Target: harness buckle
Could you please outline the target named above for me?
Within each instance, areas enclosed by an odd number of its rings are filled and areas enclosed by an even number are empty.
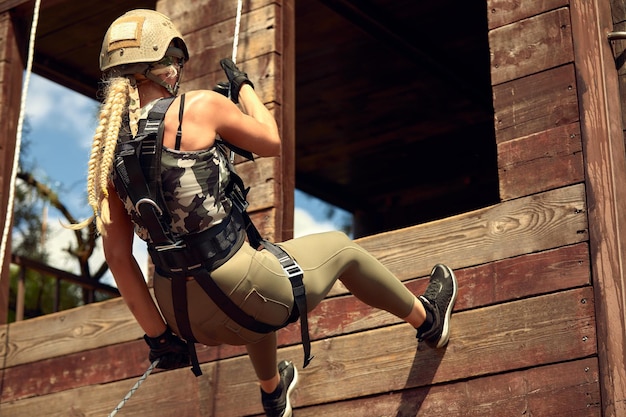
[[[288,255],[278,258],[280,263],[288,278],[290,279],[303,274],[303,270],[293,258]]]
[[[155,245],[154,248],[157,252],[162,252],[172,250],[185,249],[187,246],[185,242],[181,240],[178,240],[172,243],[161,245]]]

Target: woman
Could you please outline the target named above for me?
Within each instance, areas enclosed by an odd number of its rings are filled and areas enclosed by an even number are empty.
[[[173,273],[143,221],[137,205],[133,205],[119,181],[119,173],[112,168],[118,141],[136,135],[146,116],[156,104],[169,97],[175,97],[165,112],[159,176],[160,188],[169,216],[168,229],[184,242],[202,242],[206,234],[234,223],[235,235],[218,259],[208,254],[193,255],[202,257],[200,267],[241,310],[267,324],[277,326],[287,323],[295,310],[293,290],[277,257],[262,247],[256,248],[245,242],[241,219],[226,189],[229,181],[228,163],[215,138],[221,138],[233,145],[261,156],[280,155],[281,142],[276,122],[257,95],[249,78],[228,59],[220,61],[229,81],[231,99],[213,90],[190,91],[182,96],[176,96],[182,68],[188,57],[187,48],[181,35],[166,16],[151,10],[136,10],[127,13],[112,23],[104,39],[100,61],[107,87],[94,139],[88,174],[88,199],[103,239],[105,256],[124,300],[146,335],[151,361],[159,359],[158,367],[171,368],[189,365],[188,345],[177,336],[183,334],[172,294],[173,282],[183,282],[187,290],[188,320],[193,340],[208,345],[228,344],[245,345],[260,384],[263,407],[267,416],[291,417],[290,395],[297,381],[297,370],[291,362],[277,363],[276,332],[255,332],[239,325],[228,316],[199,285],[196,273]],[[302,267],[308,312],[320,303],[338,278],[358,298],[368,304],[390,312],[417,328],[417,338],[436,348],[448,343],[450,314],[458,291],[453,271],[439,263],[432,270],[430,283],[424,295],[416,297],[378,261],[341,232],[329,232],[286,241],[279,245]],[[153,302],[140,269],[131,253],[134,232],[146,241],[156,268],[154,285],[158,306]],[[180,253],[186,254],[194,245],[188,244]]]

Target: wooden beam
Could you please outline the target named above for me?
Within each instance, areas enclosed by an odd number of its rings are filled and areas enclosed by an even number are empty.
[[[46,274],[77,284],[88,289],[101,291],[107,294],[115,296],[119,296],[120,294],[117,288],[98,282],[93,279],[88,279],[63,270],[58,269],[32,259],[21,257],[16,255],[12,255],[11,260],[12,263]]]
[[[280,101],[280,109],[278,123],[281,130],[282,142],[282,147],[279,182],[277,201],[281,212],[280,231],[276,232],[277,237],[284,241],[293,237],[294,230],[295,180],[296,119],[295,113],[296,109],[295,87],[296,81],[296,71],[295,67],[296,55],[295,42],[296,44],[295,14],[296,0],[284,0],[279,11],[281,23],[279,33],[280,41],[276,43],[281,57],[280,61],[282,80],[276,80],[275,89],[281,92]]]
[[[19,50],[15,26],[9,12],[0,14],[0,118],[2,122],[0,129],[0,168],[0,235],[4,229],[4,225],[7,214],[7,210],[16,142],[17,123],[18,119],[21,95],[22,77],[24,66]],[[11,248],[10,238],[8,240],[5,252],[0,256],[4,256],[3,266],[0,272],[0,323],[6,323],[8,310],[9,288],[9,271]]]
[[[581,128],[586,176],[586,187],[589,215],[589,234],[595,297],[602,407],[604,417],[626,417],[626,286],[625,280],[626,270],[626,198],[626,163],[617,72],[607,35],[612,29],[612,20],[609,0],[572,0],[570,4],[581,119]]]

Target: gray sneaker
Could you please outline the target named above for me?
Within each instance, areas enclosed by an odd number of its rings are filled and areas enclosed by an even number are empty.
[[[418,297],[424,306],[425,309],[429,310],[433,317],[433,324],[429,329],[423,330],[418,329],[417,338],[420,342],[425,341],[427,345],[433,348],[440,348],[446,345],[449,339],[449,324],[450,318],[457,295],[457,290],[458,286],[456,278],[452,270],[448,267],[442,264],[436,264],[431,272],[431,278],[424,294]]]
[[[283,361],[278,364],[278,369],[281,381],[278,387],[274,393],[268,394],[261,390],[263,408],[267,417],[292,417],[292,408],[290,400],[290,396],[295,388],[298,380],[298,372],[292,362],[288,361]]]

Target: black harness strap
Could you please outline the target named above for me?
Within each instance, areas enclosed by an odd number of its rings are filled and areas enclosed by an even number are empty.
[[[292,315],[290,322],[295,321],[294,313],[299,312],[301,336],[304,353],[304,361],[303,368],[306,368],[313,358],[311,355],[311,345],[308,324],[307,312],[308,313],[305,288],[303,281],[303,271],[296,261],[279,246],[266,240],[263,240],[263,246],[277,258],[290,281],[294,297],[294,304]]]
[[[150,190],[149,182],[144,173],[138,154],[149,157],[154,161],[157,150],[161,148],[162,132],[161,120],[175,97],[171,97],[158,101],[149,114],[147,123],[140,125],[140,129],[149,136],[142,140],[132,140],[118,143],[118,157],[115,168],[130,198],[146,227],[150,233],[151,239],[159,244],[169,244],[173,243],[168,229],[162,220],[164,215],[156,200],[156,194]],[[148,173],[157,168],[157,160],[148,165]],[[150,133],[158,133],[151,136]],[[140,147],[139,152],[136,147]]]
[[[192,365],[192,371],[196,377],[202,375],[195,347],[196,340],[191,328],[191,326],[187,309],[187,283],[186,276],[172,276],[170,279],[171,285],[173,304],[175,319],[182,337],[186,339]]]

